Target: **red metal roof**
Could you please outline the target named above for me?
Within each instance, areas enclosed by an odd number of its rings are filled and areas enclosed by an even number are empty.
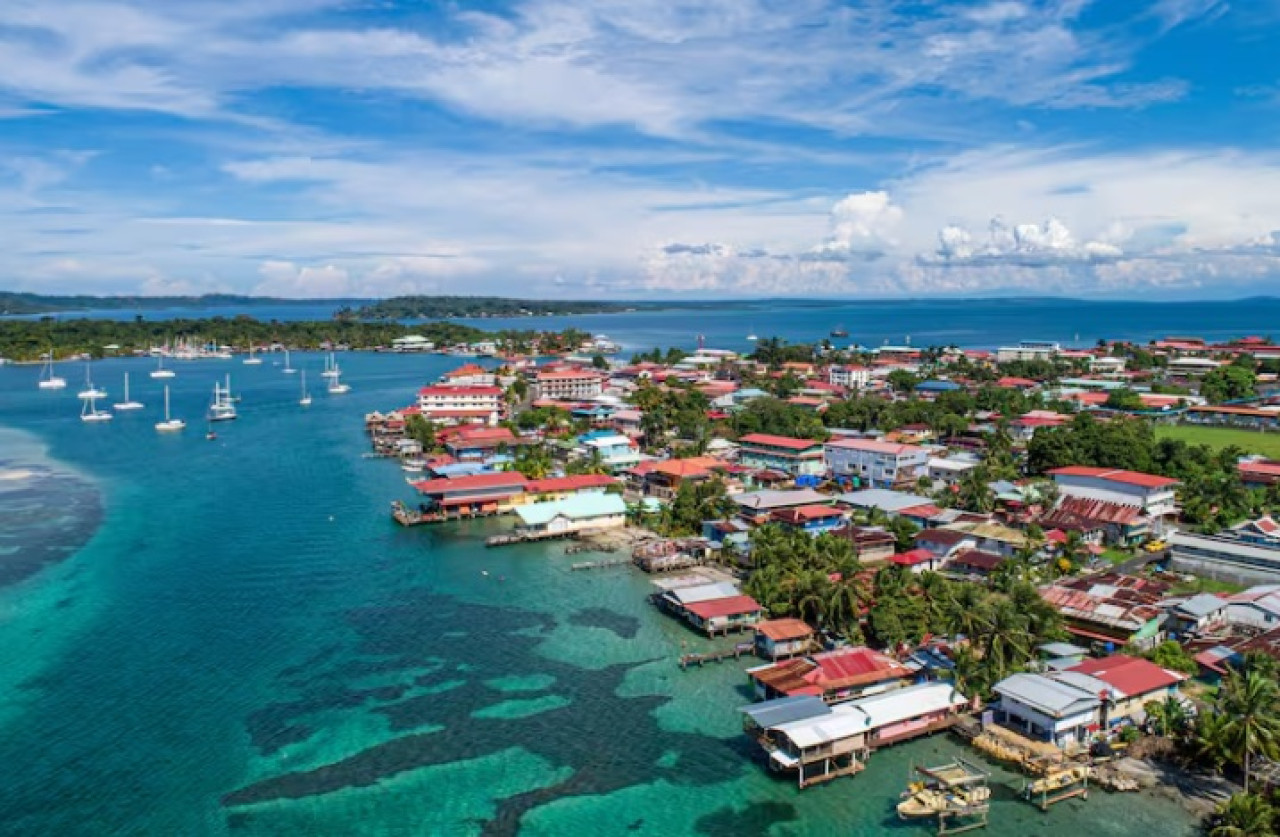
[[[855,647],[816,655],[811,658],[818,666],[816,675],[807,678],[814,682],[832,684],[851,680],[868,682],[867,675],[909,676],[910,672],[901,663],[884,654],[865,647]]]
[[[510,488],[514,490],[523,490],[528,480],[519,472],[496,472],[446,479],[427,480],[414,483],[415,488],[427,495],[439,495],[451,492],[480,490],[498,488]]]
[[[773,513],[775,518],[788,523],[797,523],[843,516],[842,512],[830,506],[817,504],[810,504],[791,508],[783,509]]]
[[[1145,473],[1116,469],[1101,468],[1076,465],[1053,469],[1047,472],[1054,476],[1073,476],[1093,478],[1148,488],[1158,488],[1178,484],[1179,480]]]
[[[762,607],[751,596],[741,595],[709,600],[686,605],[685,609],[704,620],[725,616],[737,615],[761,611]]]
[[[501,396],[503,391],[500,387],[492,386],[466,386],[433,385],[424,387],[419,390],[419,396],[447,396],[470,395]]]
[[[922,504],[897,510],[897,515],[916,518],[928,519],[941,514],[942,510],[934,505],[930,504]]]
[[[802,451],[822,444],[814,440],[757,433],[744,436],[739,439],[739,444],[784,448],[792,450]]]
[[[599,474],[585,474],[530,480],[526,483],[525,490],[530,493],[543,493],[563,491],[573,491],[591,488],[605,487],[615,484],[618,480],[607,475]]]
[[[1107,683],[1124,695],[1129,697],[1141,695],[1164,689],[1181,682],[1182,678],[1169,672],[1148,660],[1124,655],[1114,655],[1106,658],[1086,660],[1068,670],[1088,675]]]
[[[1135,506],[1079,497],[1064,497],[1057,507],[1042,519],[1041,523],[1058,529],[1088,531],[1101,528],[1107,525],[1117,525],[1124,526],[1132,524],[1141,515],[1141,509]]]
[[[951,561],[951,566],[969,567],[989,572],[998,568],[1007,559],[997,554],[974,549],[959,552]]]
[[[776,642],[798,640],[815,634],[814,629],[802,620],[793,618],[782,618],[763,621],[755,625],[755,630]]]
[[[896,564],[904,566],[913,566],[937,559],[934,555],[926,549],[921,548],[911,550],[907,552],[896,554],[890,557],[890,561]]]
[[[827,447],[899,456],[924,452],[924,449],[918,446],[866,439],[839,439],[827,442]]]

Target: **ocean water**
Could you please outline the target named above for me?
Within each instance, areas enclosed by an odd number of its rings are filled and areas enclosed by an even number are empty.
[[[740,731],[737,707],[748,701],[741,661],[680,672],[676,656],[709,644],[646,604],[647,578],[628,567],[573,573],[560,544],[484,549],[479,540],[505,525],[497,520],[404,531],[388,520],[389,501],[411,496],[401,471],[388,462],[364,459],[363,413],[404,404],[417,386],[451,367],[449,358],[351,354],[340,358],[352,393],[331,398],[320,387],[318,356],[293,359],[311,368],[315,403],[297,406],[299,381],[269,362],[255,368],[224,360],[181,363],[173,383],[173,411],[190,423],[180,436],[155,433],[161,394],[144,361],[110,360],[94,364],[94,380],[117,394],[126,368],[147,410],[96,426],[80,423],[75,391],[38,392],[35,367],[0,366],[0,483],[22,489],[0,489],[0,564],[22,562],[0,592],[0,833],[20,835],[925,835],[929,829],[897,823],[891,814],[912,763],[948,758],[960,746],[941,736],[879,752],[863,775],[803,791],[763,770]],[[1191,823],[1176,804],[1153,796],[1095,794],[1042,813],[1013,797],[1020,779],[999,771],[990,835],[1089,833],[1101,837],[1191,833]],[[230,370],[243,416],[207,442],[201,416],[214,381]]]

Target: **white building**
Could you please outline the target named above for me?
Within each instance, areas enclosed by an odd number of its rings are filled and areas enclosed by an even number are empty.
[[[852,390],[859,390],[867,388],[870,382],[871,372],[869,367],[857,365],[834,365],[828,368],[828,381],[831,385],[843,387]]]
[[[923,471],[929,460],[929,454],[925,447],[863,439],[844,438],[827,442],[823,448],[823,456],[827,468],[832,475],[838,477],[857,477],[865,484],[877,487],[890,487],[901,481],[918,477]]]
[[[419,335],[407,335],[402,337],[393,339],[392,344],[392,349],[397,352],[409,352],[432,351],[435,347],[434,343]]]
[[[964,474],[981,464],[978,460],[956,457],[933,457],[928,459],[926,473],[933,482],[941,482],[947,485],[956,485],[963,479]]]
[[[580,400],[593,398],[603,394],[604,377],[594,370],[565,370],[539,372],[535,381],[537,397],[558,400]]]
[[[1037,674],[1015,674],[996,684],[992,689],[999,697],[996,720],[1035,739],[1049,741],[1060,747],[1086,742],[1096,722],[1097,712],[1101,702],[1097,695],[1075,685]]]
[[[1168,360],[1168,372],[1189,375],[1202,375],[1215,370],[1222,365],[1219,361],[1201,357],[1176,357]]]
[[[424,417],[434,422],[445,424],[482,423],[496,425],[501,417],[503,390],[496,386],[458,386],[434,385],[420,389],[418,395],[418,405]]]
[[[581,531],[624,527],[626,522],[626,503],[620,495],[600,492],[579,494],[560,500],[528,504],[516,507],[515,511],[520,520],[520,532],[530,535],[547,535]]]
[[[1143,515],[1155,518],[1176,514],[1176,498],[1175,489],[1179,484],[1178,480],[1139,472],[1083,466],[1069,466],[1049,471],[1057,484],[1062,496],[1080,498],[1114,504],[1138,507]]]
[[[997,351],[997,362],[1041,360],[1050,360],[1060,352],[1061,348],[1059,343],[1050,341],[1022,341],[1017,346],[1009,347],[1000,347]]]

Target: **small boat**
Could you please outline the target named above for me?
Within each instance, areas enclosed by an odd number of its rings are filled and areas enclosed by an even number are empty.
[[[179,431],[185,429],[186,423],[180,419],[172,418],[170,414],[170,393],[168,385],[164,386],[164,403],[165,407],[164,414],[165,417],[163,421],[156,423],[155,427],[157,431],[164,432]]]
[[[164,368],[164,354],[157,355],[158,364],[157,369],[150,372],[150,377],[154,379],[170,379],[175,377],[176,373],[169,369]]]
[[[86,370],[86,383],[85,388],[78,393],[78,397],[82,399],[90,399],[105,398],[107,395],[106,391],[98,388],[93,385],[90,374],[90,368],[88,363],[86,363],[85,372]]]
[[[285,374],[295,374],[298,370],[291,367],[290,354],[287,348],[284,351],[285,355],[284,366],[281,371]]]
[[[420,473],[424,471],[427,464],[425,460],[416,458],[410,458],[403,461],[402,466],[402,470],[412,473]]]
[[[301,396],[298,403],[302,406],[310,406],[312,402],[312,398],[307,389],[306,382],[306,373],[304,368],[301,375]]]
[[[961,759],[957,759],[953,762],[937,767],[915,767],[914,771],[920,774],[924,779],[909,783],[908,789],[901,794],[896,810],[899,818],[905,820],[936,818],[943,824],[946,817],[982,817],[984,822],[990,805],[991,791],[988,785],[989,773],[982,769]]]
[[[751,342],[757,342],[759,338],[755,333],[750,333],[745,339]]]
[[[129,373],[124,373],[124,400],[113,405],[114,409],[118,411],[125,411],[141,409],[144,405],[141,403],[130,399],[129,378]]]
[[[231,395],[230,386],[230,376],[227,375],[225,387],[215,382],[213,399],[208,412],[208,418],[209,422],[235,420],[238,414]]]
[[[83,397],[83,404],[80,417],[83,422],[99,422],[111,420],[113,416],[112,412],[97,409],[97,394]]]
[[[849,332],[842,327],[838,327],[830,331],[830,336],[838,338],[846,338],[849,336]]]
[[[46,357],[46,361],[38,384],[38,388],[44,390],[49,390],[64,389],[66,386],[66,379],[54,375],[54,353],[51,348]]]
[[[217,433],[210,426],[205,435],[206,440],[212,441],[217,439]]]
[[[249,347],[249,356],[243,360],[243,365],[261,365],[262,362],[261,358],[256,357],[254,353],[255,348],[252,342]]]
[[[328,387],[328,392],[333,395],[344,394],[350,392],[351,388],[350,386],[341,382],[340,377],[340,373],[335,365],[333,369],[334,373]]]

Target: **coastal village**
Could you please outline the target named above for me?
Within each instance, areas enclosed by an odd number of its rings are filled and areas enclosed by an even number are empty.
[[[694,677],[703,665],[738,665],[757,700],[739,710],[760,765],[803,788],[857,774],[875,763],[876,749],[949,729],[982,756],[1025,772],[1024,797],[1043,809],[1094,790],[1134,791],[1175,781],[1214,828],[1238,827],[1280,777],[1280,460],[1261,452],[1280,448],[1280,346],[1256,336],[1220,343],[1175,336],[1143,345],[1102,341],[1087,350],[1034,340],[992,351],[886,345],[872,350],[758,340],[750,356],[711,348],[646,352],[624,362],[603,338],[568,354],[475,359],[420,387],[411,401],[365,417],[373,455],[395,461],[407,476],[406,496],[392,502],[392,517],[406,527],[494,517],[485,547],[562,539],[582,572],[621,566],[651,576],[653,607],[688,629],[677,665]],[[984,826],[990,809],[986,773],[976,759],[920,768],[896,807],[900,818],[930,820],[942,834]]]

